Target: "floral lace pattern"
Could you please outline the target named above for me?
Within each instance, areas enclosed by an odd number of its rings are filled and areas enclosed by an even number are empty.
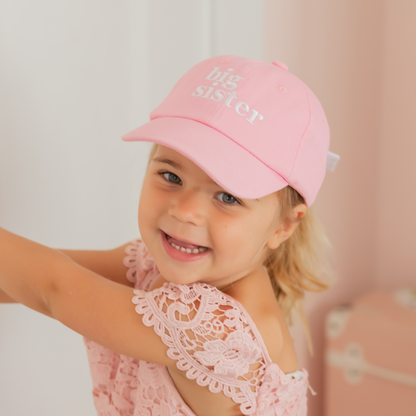
[[[135,287],[139,287],[146,290],[149,287],[142,287],[142,284],[150,271],[155,271],[157,274],[157,269],[153,258],[142,241],[139,239],[135,239],[126,249],[127,256],[125,257],[123,262],[126,267],[128,267],[127,275],[127,279],[131,282],[135,284]]]
[[[241,332],[236,331],[228,334],[225,340],[219,339],[212,341],[207,341],[202,346],[204,351],[196,351],[193,356],[206,367],[213,366],[214,374],[218,374],[234,376],[242,376],[249,371],[249,365],[255,363],[260,356],[260,352],[258,347],[253,341],[251,337]]]
[[[241,404],[240,409],[245,416],[251,414],[257,409],[256,399],[257,391],[265,372],[265,360],[260,346],[256,340],[248,321],[231,299],[212,286],[202,283],[195,283],[191,285],[178,285],[166,282],[163,287],[149,292],[134,290],[136,295],[133,299],[138,313],[143,315],[144,325],[152,326],[168,348],[168,356],[177,361],[177,367],[186,372],[187,377],[195,380],[200,386],[206,386],[214,393],[221,391],[237,403]]]
[[[309,385],[307,381],[307,374],[306,370],[302,370],[304,374],[302,380],[297,381],[289,378],[281,371],[277,364],[272,363],[267,367],[263,382],[258,392],[257,403],[257,409],[256,416],[306,416],[307,412],[306,399],[307,390]]]
[[[240,405],[241,412],[246,415],[259,416],[306,416],[307,371],[303,370],[304,377],[298,381],[288,377],[270,359],[263,341],[252,320],[238,302],[207,284],[177,285],[169,283],[158,289],[148,291],[160,274],[152,257],[143,242],[137,239],[127,248],[124,263],[129,269],[127,277],[135,286],[133,302],[145,325],[152,326],[168,349],[168,356],[177,362],[177,367],[185,372],[187,377],[206,387],[212,392],[222,392]],[[138,360],[115,353],[85,338],[93,385],[93,396],[98,415],[107,416],[163,416],[178,415],[195,416],[194,412],[185,403],[176,388],[166,368],[161,365]]]

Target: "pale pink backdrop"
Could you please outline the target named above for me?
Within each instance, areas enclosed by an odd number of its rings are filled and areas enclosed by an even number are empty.
[[[415,181],[416,177],[416,134],[414,128],[416,108],[416,2],[409,0],[317,0],[310,2],[299,0],[284,1],[266,0],[266,60],[278,59],[287,63],[290,70],[304,80],[319,97],[326,112],[331,129],[331,150],[342,155],[336,172],[328,174],[314,208],[325,227],[334,248],[332,263],[336,282],[333,288],[325,294],[307,296],[306,305],[315,348],[315,355],[310,358],[300,326],[296,325],[295,330],[300,361],[310,372],[311,385],[319,394],[309,400],[309,416],[322,416],[323,410],[324,382],[323,378],[324,316],[335,305],[349,302],[373,289],[392,289],[404,286],[416,287],[416,263],[415,259],[416,211]]]

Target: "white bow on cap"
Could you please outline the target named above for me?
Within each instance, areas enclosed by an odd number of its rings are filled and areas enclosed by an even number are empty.
[[[340,156],[334,153],[329,151],[327,157],[326,166],[326,170],[329,171],[333,172],[334,171],[337,164],[340,159]]]

